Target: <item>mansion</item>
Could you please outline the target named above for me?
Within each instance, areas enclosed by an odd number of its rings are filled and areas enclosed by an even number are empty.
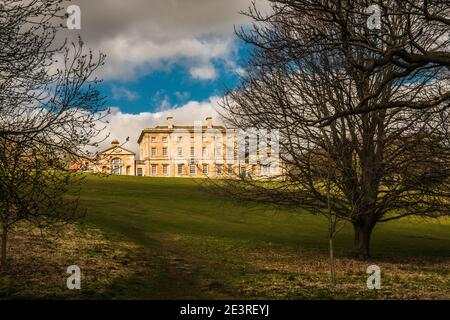
[[[235,176],[256,177],[275,176],[280,174],[281,170],[279,166],[276,149],[270,134],[265,137],[253,134],[241,133],[236,129],[228,129],[222,126],[214,125],[211,117],[206,118],[206,122],[197,122],[192,126],[182,126],[174,125],[173,118],[168,116],[166,125],[153,128],[147,128],[142,131],[138,140],[140,153],[137,161],[135,153],[120,145],[119,141],[113,141],[111,147],[101,152],[93,164],[93,172],[118,175],[167,177],[201,177],[222,178]]]

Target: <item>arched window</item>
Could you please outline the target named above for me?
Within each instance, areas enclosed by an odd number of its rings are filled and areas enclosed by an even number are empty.
[[[111,174],[116,175],[122,175],[122,168],[123,164],[121,159],[119,158],[115,158],[111,160]]]

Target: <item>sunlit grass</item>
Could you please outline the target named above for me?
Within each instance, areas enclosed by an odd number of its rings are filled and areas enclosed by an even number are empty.
[[[175,299],[217,299],[221,298],[242,299],[264,298],[275,299],[319,299],[326,298],[349,299],[449,298],[450,286],[448,279],[450,268],[450,219],[428,220],[413,217],[376,226],[372,241],[373,260],[357,261],[351,256],[353,231],[349,225],[339,234],[336,242],[338,285],[332,289],[329,284],[329,268],[327,250],[327,224],[324,218],[300,211],[277,210],[250,203],[245,205],[211,193],[203,187],[204,180],[146,178],[142,177],[106,177],[88,176],[82,189],[81,204],[88,212],[84,224],[78,227],[79,233],[73,231],[83,245],[79,248],[74,247],[74,238],[60,240],[62,244],[55,246],[52,256],[46,249],[35,245],[32,254],[35,270],[40,265],[52,265],[62,273],[56,275],[39,272],[26,290],[21,287],[26,285],[26,277],[14,282],[18,274],[8,276],[9,282],[0,282],[0,295],[13,292],[10,297],[32,296],[43,297]],[[89,273],[84,280],[84,290],[66,293],[65,286],[65,264],[77,264]],[[377,292],[366,290],[366,269],[371,264],[380,265],[382,272],[382,290]],[[30,261],[17,254],[14,259],[16,265],[29,265]],[[45,291],[36,287],[37,278],[46,284]],[[16,241],[14,246],[27,247]]]

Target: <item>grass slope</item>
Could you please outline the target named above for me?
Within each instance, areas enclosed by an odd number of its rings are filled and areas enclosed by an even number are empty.
[[[114,280],[104,292],[107,298],[294,298],[449,298],[450,286],[448,282],[450,250],[450,220],[444,219],[431,221],[414,218],[381,224],[374,230],[372,249],[374,260],[370,262],[354,261],[349,254],[352,248],[353,231],[349,228],[344,229],[337,240],[339,286],[330,289],[328,282],[326,223],[324,219],[304,212],[294,212],[264,208],[254,205],[243,206],[211,194],[201,186],[201,180],[118,177],[105,178],[89,176],[83,189],[82,204],[88,209],[87,228],[94,226],[120,241],[129,241],[139,247],[131,253],[133,258],[141,261],[146,267],[132,275]],[[383,274],[383,290],[376,292],[368,291],[365,286],[367,276],[364,271],[372,262],[381,266]]]

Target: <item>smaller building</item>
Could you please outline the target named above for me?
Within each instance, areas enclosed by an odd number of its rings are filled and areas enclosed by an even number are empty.
[[[93,171],[94,161],[90,159],[85,158],[85,159],[80,160],[70,165],[68,169],[70,171],[87,172],[91,172]]]
[[[136,168],[137,164],[135,160],[136,154],[132,151],[125,148],[120,145],[119,141],[115,140],[111,143],[111,147],[99,153],[98,158],[94,166],[94,172],[99,172],[107,174],[122,175],[134,176],[137,175]]]

